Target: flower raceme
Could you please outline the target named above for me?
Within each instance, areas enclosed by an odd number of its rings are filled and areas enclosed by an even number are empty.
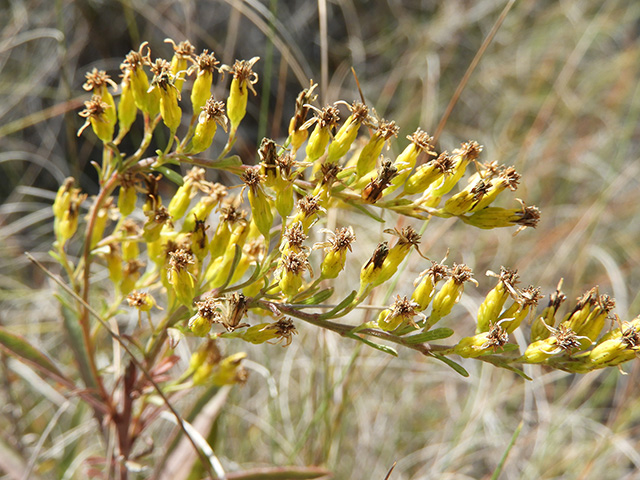
[[[292,343],[296,318],[376,347],[377,343],[364,339],[369,335],[413,348],[424,338],[443,338],[448,329],[432,327],[461,312],[458,306],[467,282],[477,284],[470,266],[430,262],[418,248],[426,221],[436,217],[458,219],[465,225],[482,229],[516,226],[517,232],[537,224],[541,212],[518,199],[517,209],[494,205],[516,189],[522,177],[511,167],[478,161],[484,147],[471,140],[448,152],[438,151],[431,135],[418,127],[402,150],[393,144],[401,129],[394,121],[380,119],[367,104],[341,100],[321,108],[317,106],[314,82],[298,96],[286,139],[262,139],[253,156],[231,155],[239,127],[246,116],[249,93],[258,81],[258,57],[220,66],[213,51],[205,50],[198,54],[191,43],[169,41],[174,50],[171,60],[153,59],[146,41],[123,60],[118,103],[108,89],[116,84],[100,69],[88,73],[84,88],[92,94],[80,115],[86,120],[79,134],[89,127],[104,145],[104,163],[98,167],[103,192],[85,209],[87,198],[69,178],[59,190],[54,203],[54,229],[57,239],[54,254],[70,273],[89,267],[92,260],[102,261],[116,289],[116,303],[128,298],[131,307],[148,313],[152,339],[165,338],[162,329],[178,329],[180,334],[207,338],[207,348],[195,353],[188,375],[195,383],[236,383],[244,378],[239,366],[243,356],[223,358],[210,342],[237,339],[255,344]],[[481,359],[486,355],[500,355],[504,363],[542,363],[576,373],[619,364],[638,354],[638,325],[630,321],[603,335],[614,305],[613,299],[590,290],[563,319],[557,316],[564,298],[559,286],[540,315],[535,312],[541,296],[539,287],[518,288],[518,272],[501,267],[496,283],[480,304],[474,335],[464,336],[452,347],[434,344],[424,350]],[[395,237],[379,243],[359,271],[360,289],[326,304],[357,271],[353,264],[363,252],[353,248],[357,231],[354,212],[397,223],[397,228],[383,230]],[[350,326],[359,305],[374,298],[374,290],[425,259],[432,264],[416,280],[412,290],[401,294],[372,321]],[[82,208],[87,212],[88,253],[76,267],[68,263]],[[120,153],[119,146],[139,115],[144,119],[145,137],[135,154]],[[531,341],[520,358],[511,352],[510,337],[532,318]],[[158,124],[169,134],[165,150],[147,152]],[[226,98],[216,98],[211,91],[227,72],[232,77]],[[179,185],[165,207],[159,194],[169,191],[167,179]],[[216,158],[214,139],[227,143]],[[137,293],[153,289],[153,298]],[[117,201],[109,198],[119,186]],[[165,321],[151,319],[162,314]]]

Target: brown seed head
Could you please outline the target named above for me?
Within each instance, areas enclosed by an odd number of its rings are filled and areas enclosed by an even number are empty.
[[[303,226],[301,222],[297,222],[292,225],[286,228],[283,237],[284,241],[282,244],[283,248],[286,245],[290,249],[294,250],[299,251],[306,249],[303,242],[309,237],[305,234]]]
[[[285,347],[291,344],[292,340],[292,336],[298,333],[292,320],[287,317],[283,317],[269,327],[275,328],[275,333],[279,338],[278,342],[284,339],[284,345]]]
[[[85,109],[80,112],[79,115],[86,118],[92,118],[102,120],[106,111],[112,107],[105,102],[102,101],[102,97],[98,95],[93,95],[90,101],[84,101]]]
[[[203,298],[203,300],[195,303],[196,308],[199,316],[208,320],[211,322],[219,322],[221,317],[220,309],[221,303],[218,298],[213,295],[209,294]]]
[[[200,55],[196,56],[195,61],[195,65],[199,72],[210,72],[212,73],[217,70],[220,63],[216,58],[213,52],[209,53],[209,52],[206,48]]]
[[[376,135],[387,140],[393,136],[397,137],[398,131],[399,133],[399,128],[394,121],[386,121],[385,119],[381,119],[379,122],[375,132],[375,136]]]
[[[326,252],[333,251],[337,252],[347,250],[352,251],[351,245],[356,239],[352,226],[340,228],[333,232],[325,229],[324,231],[327,232],[329,237],[327,241],[315,244],[313,248],[324,248]]]
[[[319,204],[320,196],[307,195],[301,199],[297,203],[297,209],[303,213],[307,218],[314,214],[324,210]]]
[[[243,86],[247,86],[251,90],[254,95],[256,95],[253,85],[258,82],[258,75],[252,69],[253,65],[259,60],[259,57],[254,57],[248,61],[242,60],[236,60],[233,66],[231,67],[224,65],[220,68],[220,71],[226,71],[232,74],[235,79]]]
[[[487,341],[480,347],[483,349],[491,348],[495,351],[500,348],[504,346],[508,341],[508,334],[500,325],[496,324],[492,325],[487,335]]]
[[[417,147],[419,151],[424,152],[428,154],[433,156],[437,155],[431,142],[433,141],[433,137],[429,136],[428,133],[418,128],[413,134],[406,137],[408,139]]]
[[[476,141],[472,141],[461,144],[461,148],[454,151],[454,154],[458,153],[465,157],[470,161],[475,161],[483,150],[483,146],[479,145]]]
[[[282,268],[295,275],[302,274],[306,270],[311,271],[311,267],[307,259],[308,255],[306,252],[303,251],[299,252],[290,252],[282,258]]]
[[[107,85],[111,86],[112,88],[117,89],[117,85],[116,84],[105,71],[94,68],[91,72],[87,72],[85,75],[86,81],[83,85],[83,89],[87,91],[92,91],[100,88]]]
[[[150,54],[150,50],[148,46],[148,42],[144,41],[140,46],[138,51],[131,51],[125,56],[125,60],[120,66],[121,70],[125,71],[128,70],[134,71],[138,68],[140,68],[144,65],[151,65]]]
[[[225,114],[225,106],[224,102],[219,101],[215,100],[212,95],[207,101],[203,107],[199,117],[199,122],[209,121],[213,121],[222,126],[225,132],[227,132],[228,120]]]
[[[166,43],[171,43],[173,47],[174,53],[175,56],[185,59],[192,59],[195,52],[195,48],[187,39],[177,44],[171,39],[168,38],[163,41]]]
[[[187,270],[190,266],[195,264],[195,256],[192,252],[185,249],[177,249],[177,250],[169,252],[169,256],[170,258],[169,263],[170,267],[176,270],[176,271]]]
[[[472,269],[464,264],[454,264],[453,268],[450,271],[450,277],[458,284],[462,284],[467,281],[477,284],[473,277]]]

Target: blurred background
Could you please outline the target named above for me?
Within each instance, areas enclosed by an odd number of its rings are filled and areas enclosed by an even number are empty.
[[[47,254],[52,241],[52,199],[63,178],[72,174],[90,195],[99,191],[91,161],[101,158],[94,135],[75,136],[83,121],[77,114],[87,96],[82,87],[85,72],[97,66],[117,80],[124,55],[148,40],[153,57],[171,58],[173,48],[163,39],[191,40],[198,53],[207,47],[224,63],[261,56],[256,68],[260,76],[236,148],[245,163],[257,163],[256,147],[264,135],[283,142],[298,93],[312,81],[319,83],[318,106],[341,99],[350,102],[359,98],[353,67],[368,105],[402,129],[388,156],[399,153],[417,126],[433,134],[472,60],[508,2],[492,0],[464,1],[354,0],[69,1],[6,0],[0,4],[0,266],[1,323],[37,339],[50,352],[60,345],[56,305],[45,279],[27,265],[24,250],[53,266]],[[636,360],[624,370],[577,376],[533,367],[526,369],[533,382],[476,362],[462,362],[472,375],[468,378],[409,351],[394,359],[376,351],[362,350],[349,340],[302,325],[291,347],[248,348],[249,357],[258,366],[246,387],[234,388],[216,424],[212,444],[227,469],[268,465],[325,465],[339,479],[382,479],[395,461],[394,480],[490,478],[521,421],[523,429],[504,465],[501,478],[633,479],[640,468],[640,369]],[[514,236],[512,231],[478,231],[453,220],[433,219],[420,247],[428,257],[470,264],[481,286],[468,288],[453,320],[457,330],[471,332],[478,305],[493,283],[483,272],[504,266],[518,269],[523,285],[540,285],[547,296],[562,277],[569,302],[594,285],[616,298],[616,314],[627,320],[640,314],[640,81],[640,3],[621,0],[516,1],[479,62],[440,134],[437,150],[451,150],[470,139],[484,146],[480,161],[512,165],[523,175],[516,197],[538,206],[543,214],[539,226]],[[36,440],[49,407],[42,387],[25,381],[2,356],[0,427],[4,452],[25,450]],[[354,279],[383,232],[368,219],[355,215],[350,219],[358,235],[350,277]],[[425,266],[416,256],[395,285],[402,294]],[[229,78],[214,78],[216,95],[224,99]],[[62,451],[54,440],[45,454],[53,462]],[[66,432],[67,446],[92,432]],[[513,196],[501,200],[504,207],[514,206]],[[392,292],[380,292],[379,303]]]

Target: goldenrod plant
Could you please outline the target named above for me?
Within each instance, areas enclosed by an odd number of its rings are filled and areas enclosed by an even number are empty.
[[[521,177],[514,167],[483,158],[482,139],[459,139],[460,146],[450,152],[437,150],[433,137],[420,128],[411,133],[395,122],[376,117],[371,106],[350,98],[319,106],[314,82],[298,96],[287,139],[262,139],[253,156],[234,151],[250,93],[256,95],[258,57],[221,66],[212,51],[198,53],[189,42],[168,40],[174,47],[173,59],[152,58],[154,47],[145,42],[124,57],[119,85],[102,69],[88,72],[84,88],[92,94],[79,115],[87,120],[76,134],[97,136],[103,147],[102,159],[95,163],[101,189],[90,198],[71,177],[60,186],[53,203],[55,243],[50,253],[61,266],[59,275],[43,268],[59,286],[58,299],[76,337],[73,350],[84,388],[23,338],[0,327],[2,347],[85,401],[109,450],[95,468],[122,479],[159,468],[139,451],[147,429],[162,412],[172,415],[200,457],[202,470],[211,478],[224,478],[221,464],[187,425],[176,403],[194,388],[216,389],[246,382],[250,357],[242,345],[291,347],[302,323],[344,337],[343,348],[363,345],[397,357],[399,349],[413,350],[435,362],[430,368],[450,368],[467,377],[460,356],[502,368],[528,379],[522,368],[529,363],[578,374],[631,362],[640,352],[640,319],[621,319],[614,313],[615,301],[595,287],[571,303],[559,288],[537,309],[545,294],[539,287],[518,285],[521,273],[497,264],[487,279],[456,259],[463,255],[453,250],[440,263],[422,246],[432,218],[456,219],[468,230],[510,228],[517,234],[538,224],[542,213],[523,199],[512,197],[510,208],[495,204],[517,190]],[[449,321],[468,288],[487,292],[477,312],[475,329]],[[369,230],[347,220],[357,215],[383,225],[386,238],[368,253],[359,249]],[[411,290],[392,291],[409,260],[423,267]],[[123,139],[132,140],[138,117],[142,119],[141,140],[133,153],[122,150]],[[179,363],[181,345],[189,339],[198,345],[186,366]],[[395,300],[390,304],[370,305],[376,291],[394,292]],[[231,77],[229,92],[221,99],[212,94],[213,85],[224,83],[224,74]],[[139,321],[125,336],[119,319],[133,312]],[[395,158],[386,147],[400,137],[410,142]],[[335,287],[342,277],[359,278],[349,291]],[[308,468],[298,478],[315,478],[328,472]],[[211,147],[215,136],[225,139],[221,151]],[[151,143],[164,138],[164,147],[151,152]],[[358,312],[377,307],[377,315],[364,317]],[[104,368],[104,357],[112,355],[109,365],[125,366]],[[111,296],[103,296],[105,282],[110,284]]]

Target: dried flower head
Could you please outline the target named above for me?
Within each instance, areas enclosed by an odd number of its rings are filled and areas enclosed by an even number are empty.
[[[392,180],[397,174],[397,169],[390,160],[385,160],[379,169],[377,177],[368,184],[363,190],[361,196],[363,200],[368,203],[375,203],[382,197],[384,189],[390,185]]]
[[[376,128],[375,135],[386,140],[387,140],[393,136],[397,137],[398,131],[399,133],[399,128],[394,121],[387,121],[384,119],[380,119]]]
[[[129,70],[133,71],[140,68],[144,65],[151,65],[150,54],[150,49],[146,40],[139,47],[138,51],[131,51],[125,56],[125,60],[120,66],[122,71]]]
[[[210,97],[202,108],[202,110],[198,118],[199,123],[214,122],[219,125],[227,132],[228,128],[228,120],[225,114],[225,106],[224,102],[218,101],[211,97]]]
[[[468,281],[474,283],[477,287],[478,283],[473,277],[472,269],[464,264],[455,264],[455,262],[453,267],[450,271],[450,276],[453,281],[459,285],[464,283]]]
[[[433,137],[429,136],[428,133],[418,128],[412,135],[408,135],[406,138],[410,140],[417,148],[421,152],[423,152],[429,155],[435,156],[437,155],[431,142],[433,141]]]
[[[278,343],[284,339],[283,347],[289,346],[292,341],[292,336],[298,333],[292,320],[288,317],[284,317],[275,322],[268,327],[275,329],[275,335],[280,339],[275,343]]]
[[[85,129],[90,125],[92,120],[106,125],[108,121],[106,117],[106,113],[108,109],[112,108],[109,104],[103,101],[99,95],[92,95],[91,100],[84,102],[85,108],[78,115],[87,119],[77,132],[77,136],[80,136]]]
[[[189,73],[191,73],[191,69],[196,67],[199,75],[202,74],[199,72],[207,72],[212,73],[218,70],[218,66],[220,63],[216,58],[213,52],[209,53],[209,52],[206,48],[201,54],[195,57],[194,64],[190,69]]]
[[[483,150],[483,146],[479,145],[476,141],[470,141],[462,144],[460,148],[455,150],[453,154],[460,154],[465,157],[470,161],[475,161]]]
[[[295,252],[292,251],[282,257],[281,262],[281,270],[286,271],[294,275],[301,275],[306,270],[313,275],[311,266],[308,260],[308,255],[305,251]]]
[[[308,195],[300,199],[297,203],[297,209],[303,214],[305,218],[308,218],[315,214],[319,212],[323,212],[326,210],[319,204],[320,196]]]
[[[241,177],[242,180],[246,186],[252,189],[256,189],[259,188],[260,184],[265,181],[266,177],[260,174],[260,166],[253,166],[245,169]]]
[[[177,271],[188,270],[191,265],[195,265],[196,261],[194,254],[190,251],[180,248],[173,251],[168,252],[169,258],[169,264],[171,268]]]
[[[236,60],[233,66],[223,65],[219,68],[221,72],[230,72],[237,81],[244,87],[245,85],[255,96],[256,93],[253,87],[258,81],[258,74],[252,71],[253,65],[261,58],[256,56],[249,60]]]
[[[315,115],[302,126],[303,129],[309,128],[311,125],[316,124],[322,129],[330,129],[336,126],[340,119],[339,109],[333,105],[327,105],[320,110],[312,105],[305,105],[314,111]]]
[[[308,237],[305,232],[301,222],[296,222],[286,228],[283,234],[283,241],[280,248],[281,251],[293,251],[298,252],[308,249],[304,246],[304,242]]]
[[[195,52],[195,48],[187,39],[177,44],[171,38],[167,38],[163,41],[166,43],[171,43],[174,51],[174,55],[179,58],[191,60]]]
[[[486,337],[487,341],[481,346],[481,349],[488,349],[490,348],[494,350],[494,352],[502,347],[507,344],[509,338],[508,333],[498,324],[496,324],[491,326],[490,330],[487,332]]]
[[[313,249],[324,248],[325,253],[334,252],[345,251],[347,250],[352,251],[351,245],[356,239],[352,226],[339,228],[334,232],[327,229],[323,229],[320,231],[327,233],[329,238],[325,241],[314,244]]]
[[[92,91],[99,90],[107,85],[111,86],[115,90],[117,90],[117,85],[105,71],[93,68],[91,72],[85,73],[86,80],[82,87],[87,91]]]

